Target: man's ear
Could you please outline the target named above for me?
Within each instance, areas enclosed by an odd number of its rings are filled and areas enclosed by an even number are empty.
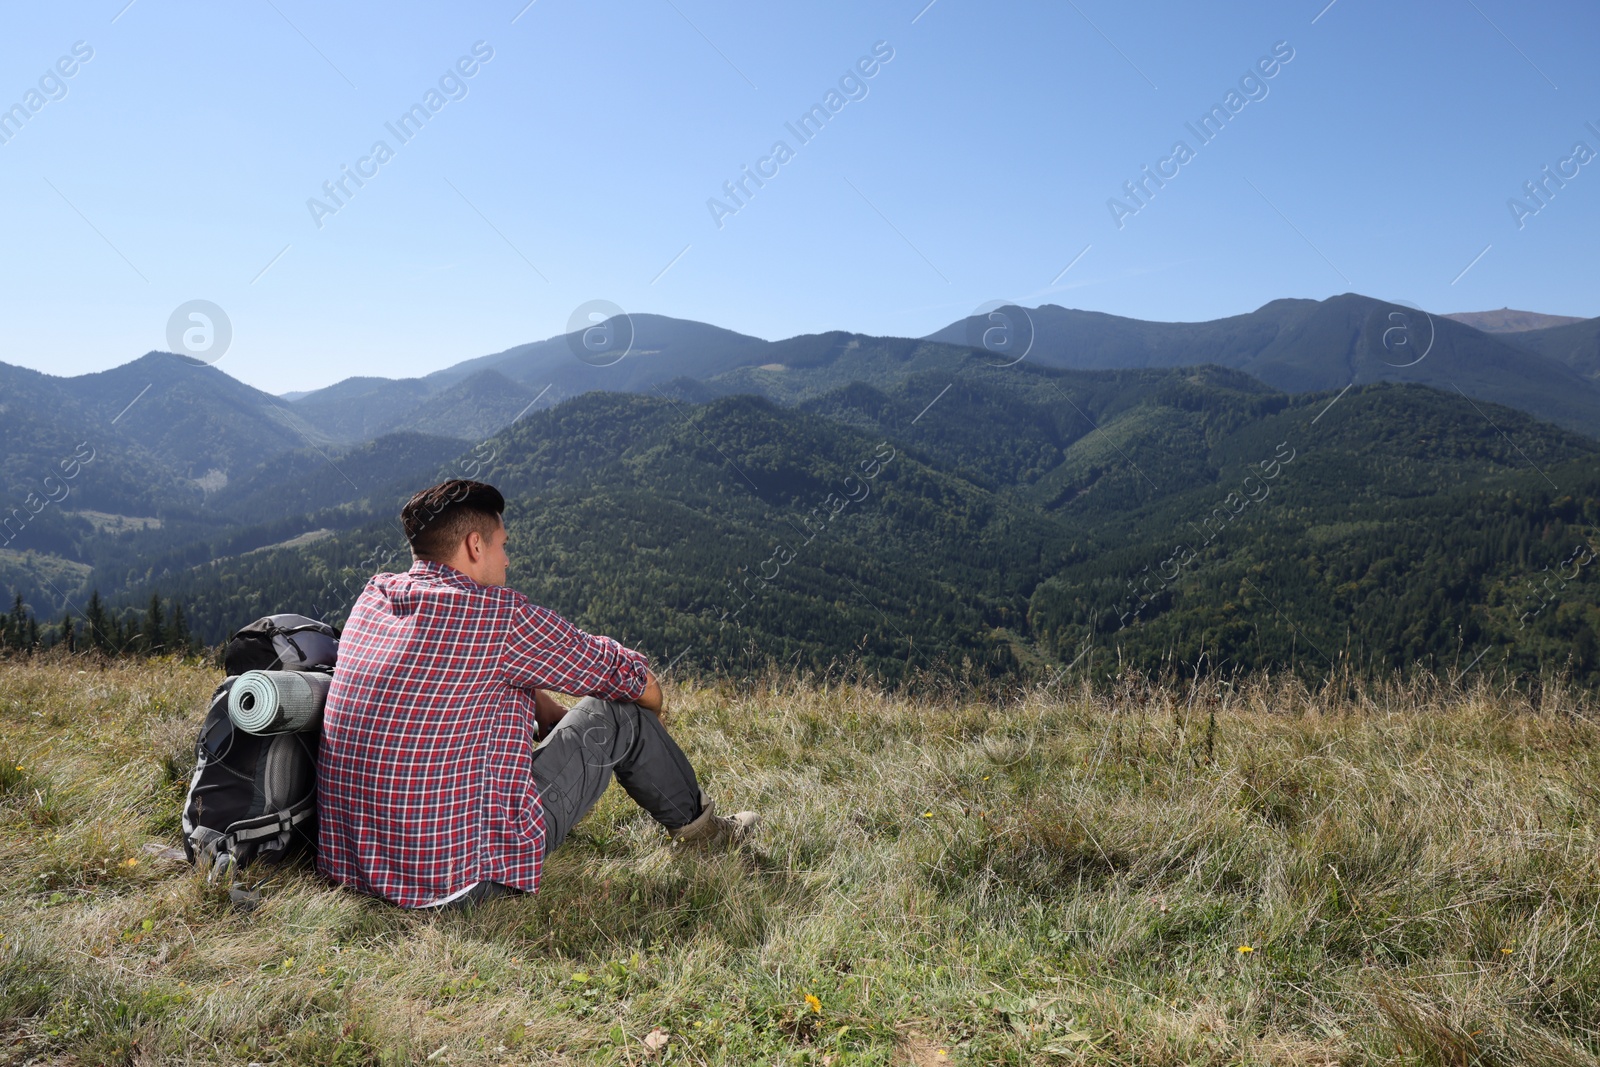
[[[478,563],[485,555],[485,545],[484,540],[480,532],[473,530],[467,534],[464,543],[468,560],[473,563]]]

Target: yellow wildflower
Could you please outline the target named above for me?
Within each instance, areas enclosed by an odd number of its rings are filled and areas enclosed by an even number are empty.
[[[822,1005],[820,999],[813,994],[807,993],[804,998],[805,1002],[809,1005],[814,1012],[820,1014],[822,1011]]]

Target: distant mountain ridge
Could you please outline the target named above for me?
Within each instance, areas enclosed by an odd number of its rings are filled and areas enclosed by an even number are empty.
[[[1029,310],[1006,308],[1019,323],[1031,323],[1032,344],[1026,358],[1046,365],[1079,369],[1119,369],[1194,365],[1209,362],[1245,371],[1276,389],[1303,393],[1381,381],[1414,382],[1512,406],[1588,435],[1600,435],[1600,384],[1577,362],[1540,349],[1550,331],[1534,331],[1513,337],[1489,334],[1441,315],[1349,293],[1323,300],[1278,299],[1249,314],[1196,323],[1149,322],[1048,305]],[[959,345],[981,335],[985,320],[969,317],[930,335],[926,339]],[[1551,329],[1584,332],[1585,323]]]
[[[1503,308],[1491,311],[1454,313],[1444,316],[1489,333],[1515,333],[1577,323],[1586,321],[1583,317],[1554,315]]]
[[[271,455],[331,442],[280,399],[239,382],[215,367],[198,366],[169,353],[153,352],[108,371],[64,379],[0,363],[0,472],[9,484],[0,489],[16,490],[31,477],[41,477],[62,451],[81,441],[89,443],[98,457],[75,489],[114,510],[141,499],[156,507],[182,500],[198,501],[205,492],[223,488],[232,472],[249,468]],[[124,470],[125,475],[109,482],[102,473],[110,469]]]
[[[1507,340],[1524,349],[1564,363],[1592,381],[1600,381],[1600,318],[1583,320],[1573,323],[1506,335]]]
[[[856,383],[886,391],[923,372],[951,373],[966,362],[986,322],[961,319],[923,340],[834,331],[769,341],[702,323],[638,313],[612,325],[629,335],[625,351],[590,358],[577,335],[563,335],[459,363],[418,379],[356,377],[290,400],[242,384],[221,370],[155,351],[109,371],[66,378],[0,364],[0,490],[20,498],[80,441],[93,442],[101,458],[74,487],[75,504],[113,514],[155,516],[194,507],[275,456],[293,456],[280,478],[305,478],[343,451],[401,433],[468,443],[483,440],[517,419],[592,390],[643,393],[695,404],[740,392],[798,405]],[[1126,370],[1210,364],[1235,369],[1286,393],[1332,390],[1378,381],[1417,382],[1483,402],[1503,403],[1578,432],[1600,437],[1600,318],[1495,335],[1451,319],[1351,293],[1325,300],[1280,299],[1244,315],[1196,323],[1149,322],[1050,305],[1009,311],[1031,325],[1028,365],[1083,370]]]
[[[1049,366],[1077,369],[1121,369],[1219,364],[1244,371],[1279,389],[1300,393],[1374,381],[1415,381],[1516,407],[1580,432],[1600,436],[1600,353],[1587,344],[1599,319],[1534,330],[1532,322],[1560,323],[1565,317],[1525,314],[1531,327],[1513,335],[1488,333],[1457,320],[1353,293],[1322,300],[1279,299],[1247,314],[1196,323],[1153,322],[1047,305],[1027,311],[1033,334],[1028,359]],[[292,409],[331,440],[358,441],[377,433],[413,430],[473,439],[493,418],[472,419],[457,401],[441,400],[447,390],[487,370],[532,391],[544,408],[589,390],[656,392],[671,382],[703,382],[711,395],[748,391],[793,401],[849,381],[899,373],[893,364],[914,364],[915,339],[873,337],[839,331],[768,341],[701,323],[652,314],[627,316],[632,343],[625,357],[586,362],[577,334],[558,336],[465,361],[415,380],[352,379],[292,400]],[[921,340],[964,350],[982,335],[981,323],[959,320]]]
[[[377,433],[418,430],[476,440],[508,423],[523,405],[503,414],[500,422],[473,412],[454,391],[462,388],[492,401],[491,383],[505,382],[525,404],[538,396],[545,407],[591,390],[642,392],[675,378],[706,379],[751,362],[769,362],[762,355],[772,343],[702,323],[646,313],[627,316],[631,341],[622,351],[584,362],[577,335],[563,335],[464,361],[417,379],[354,378],[304,395],[292,402],[294,409],[333,440],[356,441]]]
[[[769,341],[701,323],[650,314],[629,315],[627,351],[583,359],[578,335],[562,335],[459,363],[418,379],[352,378],[290,400],[242,384],[220,370],[156,351],[107,371],[64,379],[0,363],[0,475],[16,493],[80,440],[103,442],[109,460],[79,487],[91,506],[126,514],[197,502],[274,455],[340,450],[401,433],[467,442],[483,440],[520,417],[593,390],[661,395],[693,403],[742,392],[796,405],[856,382],[889,389],[913,374],[959,366],[985,323],[962,319],[923,339],[879,337],[836,331]],[[1496,335],[1455,320],[1351,293],[1325,300],[1280,299],[1244,315],[1196,323],[1149,322],[1049,305],[1014,312],[1032,325],[1028,363],[1081,371],[1215,365],[1232,368],[1289,393],[1329,390],[1378,381],[1411,381],[1514,407],[1577,432],[1600,437],[1600,318]]]

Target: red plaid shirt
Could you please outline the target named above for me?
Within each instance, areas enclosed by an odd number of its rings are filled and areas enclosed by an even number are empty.
[[[419,560],[404,574],[381,573],[369,580],[344,629],[326,707],[318,770],[319,870],[337,881],[409,908],[438,903],[486,879],[535,892],[544,859],[545,822],[529,759],[536,743],[534,688],[627,701],[638,699],[646,685],[646,657],[606,637],[592,636],[510,588],[481,585],[448,565]]]

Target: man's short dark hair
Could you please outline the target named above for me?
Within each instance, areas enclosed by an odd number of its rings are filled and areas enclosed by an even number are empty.
[[[487,540],[501,524],[506,501],[498,489],[485,483],[462,479],[453,479],[416,493],[402,508],[401,518],[406,536],[415,558],[441,562],[447,561],[470,532],[476,531]]]

